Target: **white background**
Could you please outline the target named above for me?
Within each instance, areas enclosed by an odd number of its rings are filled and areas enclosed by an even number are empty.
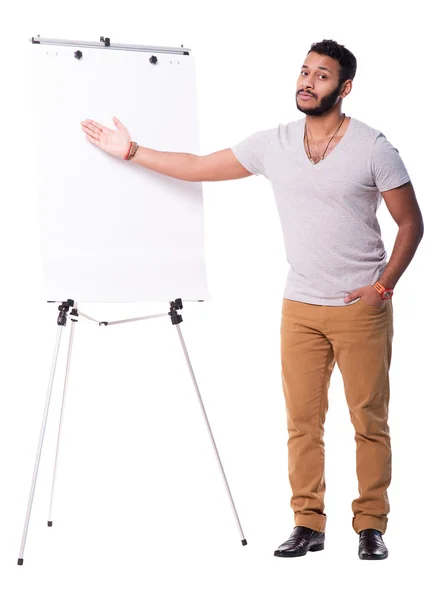
[[[437,183],[439,135],[438,102],[439,96],[438,33],[431,3],[371,2],[363,7],[352,3],[234,2],[51,2],[43,0],[37,4],[19,5],[3,24],[2,40],[1,221],[2,293],[1,297],[0,538],[0,597],[12,600],[41,596],[47,599],[144,598],[273,598],[317,594],[350,599],[436,593],[439,497],[439,290],[439,191]],[[360,561],[357,556],[358,538],[351,526],[351,501],[356,497],[355,444],[338,367],[332,377],[326,430],[327,536],[325,551],[286,561],[273,557],[273,550],[289,536],[293,526],[287,471],[285,410],[280,377],[279,344],[280,309],[287,271],[280,225],[270,185],[263,177],[204,184],[207,264],[211,303],[184,306],[182,329],[248,543],[242,547],[176,333],[168,318],[106,328],[82,321],[77,326],[65,417],[52,529],[46,525],[62,380],[61,368],[56,380],[23,566],[17,562],[56,331],[56,307],[42,304],[42,268],[38,252],[37,207],[29,142],[28,95],[33,93],[22,73],[28,38],[38,34],[44,37],[96,40],[102,35],[123,43],[190,46],[197,62],[202,154],[229,147],[252,132],[302,117],[295,104],[296,80],[311,43],[331,38],[347,46],[358,58],[358,72],[343,111],[380,130],[398,148],[413,181],[425,221],[425,236],[411,265],[397,285],[394,298],[395,332],[391,376],[390,422],[393,450],[393,480],[389,492],[391,511],[385,539],[391,556],[383,562]],[[99,319],[164,312],[164,304],[126,307],[82,307]],[[383,204],[378,215],[389,257],[397,228]],[[60,366],[65,356],[68,334],[64,330]]]

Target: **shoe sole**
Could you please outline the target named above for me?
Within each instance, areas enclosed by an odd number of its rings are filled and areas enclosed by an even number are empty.
[[[274,556],[279,557],[285,557],[287,558],[298,557],[306,555],[308,551],[313,552],[324,550],[324,543],[320,544],[317,544],[308,548],[307,550],[301,553],[293,554],[295,553],[283,553],[283,551],[279,552],[277,550],[274,552]]]
[[[388,554],[384,555],[370,555],[360,556],[359,554],[359,558],[362,560],[382,560],[387,558],[388,556]]]

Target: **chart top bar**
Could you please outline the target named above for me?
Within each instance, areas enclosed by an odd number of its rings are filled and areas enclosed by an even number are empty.
[[[78,47],[101,48],[107,50],[117,50],[136,51],[186,55],[188,55],[192,49],[184,47],[148,46],[131,44],[111,43],[109,38],[105,38],[101,36],[100,41],[96,42],[91,41],[69,40],[62,39],[44,38],[38,36],[30,38],[31,43],[36,44],[61,45]]]

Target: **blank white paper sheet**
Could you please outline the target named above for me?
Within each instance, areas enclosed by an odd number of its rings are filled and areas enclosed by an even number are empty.
[[[70,298],[78,302],[131,302],[210,299],[207,285],[204,248],[204,221],[202,184],[178,180],[108,155],[86,140],[80,121],[90,118],[114,129],[112,117],[116,116],[127,126],[133,140],[142,146],[163,151],[199,153],[195,64],[192,56],[116,49],[30,44],[30,67],[33,84],[30,100],[35,124],[36,153],[41,230],[41,245],[47,301],[60,301]],[[80,61],[73,55],[78,49],[83,53]],[[155,65],[148,60],[152,54],[158,58]]]

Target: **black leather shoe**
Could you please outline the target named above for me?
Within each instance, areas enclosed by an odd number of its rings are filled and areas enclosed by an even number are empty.
[[[366,529],[359,532],[359,547],[358,554],[360,559],[367,560],[380,560],[388,557],[388,550],[382,539],[382,535],[380,531],[370,528],[371,529]]]
[[[274,553],[274,556],[283,557],[295,557],[304,555],[309,551],[314,552],[324,549],[325,533],[316,531],[307,527],[301,526],[295,526],[288,540],[279,546]]]

